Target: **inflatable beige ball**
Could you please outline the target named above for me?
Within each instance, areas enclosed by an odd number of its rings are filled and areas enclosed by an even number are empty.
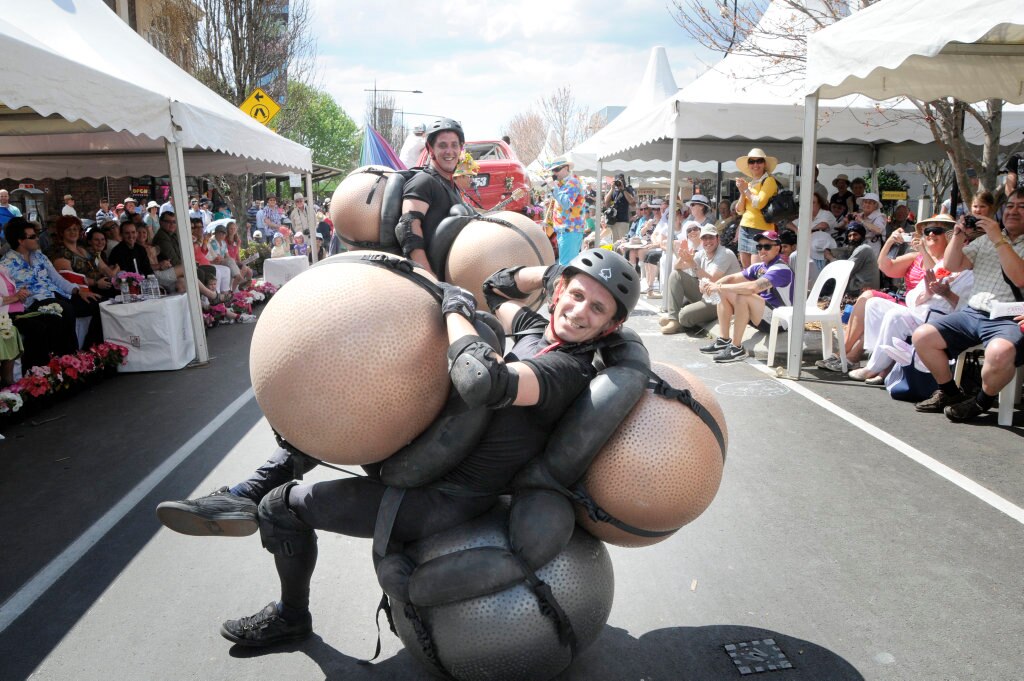
[[[386,180],[392,169],[382,166],[369,165],[360,167],[352,171],[338,186],[332,196],[330,203],[330,216],[335,229],[341,237],[352,242],[363,242],[380,243],[380,233],[381,211]],[[347,250],[361,250],[360,247],[346,243]],[[367,204],[367,199],[373,191],[371,200]]]
[[[448,396],[447,336],[437,301],[418,285],[387,269],[351,261],[358,256],[341,254],[328,259],[286,283],[267,304],[255,328],[250,351],[250,375],[256,398],[271,426],[298,449],[318,459],[336,464],[359,465],[382,461],[421,433],[439,414]]]
[[[486,217],[490,219],[475,219],[464,227],[452,245],[447,258],[447,281],[474,293],[481,309],[487,309],[482,290],[483,282],[497,270],[518,265],[532,266],[539,265],[550,265],[554,263],[554,252],[542,228],[525,216],[514,212],[502,211]],[[543,301],[544,291],[538,291],[525,301],[528,306],[537,309]]]
[[[650,531],[668,531],[682,527],[698,517],[715,497],[721,481],[724,463],[724,454],[711,430],[692,410],[675,400],[670,400],[648,392],[633,409],[598,454],[582,480],[583,486],[599,506],[619,520],[634,527]],[[727,443],[728,435],[722,410],[712,392],[693,374],[668,364],[652,363],[652,370],[676,389],[689,389],[695,398],[708,410],[720,427]],[[576,521],[599,539],[619,546],[636,547],[652,545],[670,536],[642,537],[615,527],[609,523],[593,521],[578,507]]]

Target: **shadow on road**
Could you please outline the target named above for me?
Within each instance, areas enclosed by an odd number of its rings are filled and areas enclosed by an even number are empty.
[[[769,630],[741,625],[710,625],[699,627],[674,627],[654,630],[636,639],[623,629],[607,626],[598,639],[571,667],[556,678],[562,681],[618,681],[626,679],[645,681],[681,681],[689,679],[703,681],[741,678],[741,672],[725,648],[730,644],[759,643],[746,649],[752,664],[766,664],[776,652],[766,639],[772,641],[792,667],[774,670],[769,678],[790,681],[863,681],[864,677],[848,662],[836,653],[814,643]],[[404,650],[380,663],[365,665],[337,650],[317,635],[305,641],[268,650],[256,650],[233,645],[230,654],[234,657],[247,659],[271,654],[304,653],[316,662],[327,680],[346,680],[403,681],[435,678]]]

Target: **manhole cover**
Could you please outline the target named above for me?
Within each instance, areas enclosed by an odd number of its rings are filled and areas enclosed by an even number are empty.
[[[745,675],[794,668],[773,639],[767,638],[747,642],[727,644],[723,647],[734,663],[741,675]]]

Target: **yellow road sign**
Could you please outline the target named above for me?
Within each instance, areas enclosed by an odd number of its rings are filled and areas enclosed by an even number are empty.
[[[254,90],[239,107],[244,112],[259,122],[265,125],[280,111],[280,105],[263,90],[260,88],[255,88]]]
[[[881,198],[884,200],[907,200],[907,191],[883,191]]]

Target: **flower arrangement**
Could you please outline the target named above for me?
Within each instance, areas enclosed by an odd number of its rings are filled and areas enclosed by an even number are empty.
[[[128,271],[120,271],[115,275],[115,279],[118,283],[125,282],[140,286],[144,280],[144,277],[139,273]]]
[[[73,354],[52,357],[47,365],[33,367],[20,379],[0,392],[0,415],[17,413],[25,406],[50,395],[56,395],[119,366],[124,364],[129,348],[118,344],[104,342]]]
[[[255,306],[266,301],[277,291],[277,287],[270,283],[257,281],[249,289],[234,292],[231,300],[227,303],[212,305],[203,312],[203,321],[207,329],[222,323],[231,323],[235,321],[232,315],[252,314]],[[234,314],[229,316],[229,312]]]
[[[14,338],[15,330],[13,323],[8,313],[4,312],[0,314],[0,339],[7,340]]]
[[[57,303],[52,303],[38,307],[37,311],[43,314],[48,314],[56,316],[62,316],[63,308]]]

